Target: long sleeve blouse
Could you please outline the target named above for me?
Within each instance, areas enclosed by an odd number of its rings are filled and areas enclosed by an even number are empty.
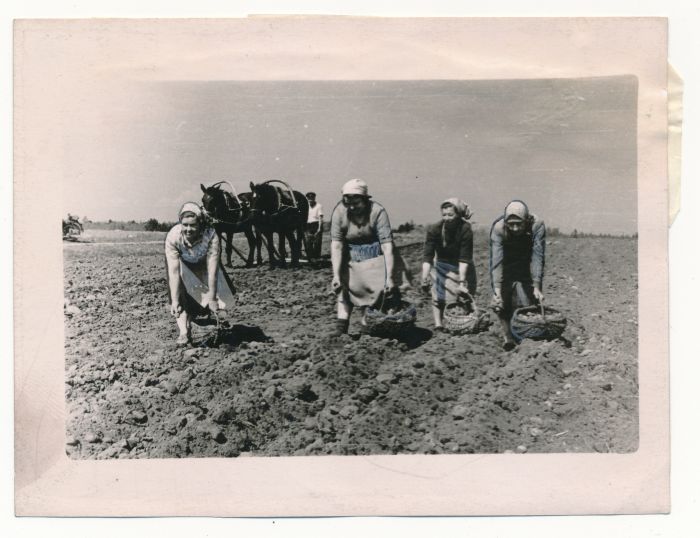
[[[469,263],[473,263],[473,234],[471,226],[469,222],[462,220],[457,228],[451,232],[444,230],[442,221],[429,226],[426,235],[423,259],[424,262],[432,263],[435,257],[440,261],[456,265],[460,262]]]
[[[528,230],[519,237],[508,234],[503,217],[496,220],[492,226],[490,236],[490,270],[492,289],[501,289],[504,280],[512,281],[531,280],[533,284],[542,287],[545,259],[546,228],[543,221],[532,215],[532,223]]]

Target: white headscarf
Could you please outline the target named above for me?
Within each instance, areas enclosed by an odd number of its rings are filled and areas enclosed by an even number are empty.
[[[199,205],[193,202],[186,202],[181,208],[178,214],[178,220],[182,222],[183,214],[190,212],[194,214],[197,220],[201,223],[203,214],[202,209]]]
[[[368,185],[364,180],[360,179],[351,179],[343,185],[341,192],[342,196],[349,195],[358,195],[368,197],[370,197],[368,193]]]

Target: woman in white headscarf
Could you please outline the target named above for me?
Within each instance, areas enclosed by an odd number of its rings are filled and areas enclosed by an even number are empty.
[[[234,292],[232,283],[220,264],[220,241],[214,229],[206,225],[202,210],[196,203],[188,202],[183,205],[179,213],[179,223],[172,228],[166,236],[165,247],[169,288],[171,300],[171,314],[176,317],[179,333],[177,345],[185,345],[191,342],[191,322],[195,317],[232,306]]]
[[[428,227],[425,240],[422,273],[422,286],[425,291],[432,287],[432,299],[434,323],[436,331],[443,331],[443,315],[446,306],[457,301],[461,297],[476,294],[476,274],[473,259],[473,235],[469,220],[471,213],[466,203],[457,198],[448,198],[441,203],[440,208],[442,217],[440,221]]]
[[[363,308],[376,304],[384,291],[394,290],[395,286],[393,277],[395,261],[392,232],[388,215],[384,207],[371,199],[366,182],[360,179],[352,179],[344,184],[341,191],[343,199],[334,208],[331,219],[331,258],[333,274],[332,287],[338,296],[336,335],[340,335],[348,332],[350,315],[355,305]]]

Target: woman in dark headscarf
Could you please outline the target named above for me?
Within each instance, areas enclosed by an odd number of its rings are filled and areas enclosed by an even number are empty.
[[[168,279],[171,301],[171,314],[176,317],[179,330],[178,345],[185,345],[191,341],[191,322],[194,317],[228,307],[233,305],[233,286],[226,273],[220,265],[220,241],[214,229],[206,225],[201,208],[196,203],[189,202],[183,205],[179,213],[179,222],[166,235],[165,246]]]
[[[428,227],[424,249],[422,276],[422,286],[425,291],[431,287],[431,275],[432,281],[433,315],[436,331],[443,331],[443,315],[446,305],[457,301],[460,296],[473,295],[476,291],[476,275],[473,259],[473,235],[469,220],[471,213],[466,203],[457,198],[449,198],[441,203],[440,208],[442,216],[441,221]]]
[[[535,215],[531,214],[526,204],[519,200],[513,200],[505,208],[503,214],[493,223],[490,234],[490,271],[493,296],[492,303],[501,323],[504,341],[503,346],[505,350],[512,350],[516,344],[510,329],[510,319],[515,309],[545,300],[542,288],[545,258],[546,229],[544,222]]]

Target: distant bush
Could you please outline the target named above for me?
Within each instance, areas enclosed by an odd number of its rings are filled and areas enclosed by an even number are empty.
[[[169,231],[173,225],[172,223],[160,222],[156,218],[151,218],[144,223],[144,231]]]
[[[393,230],[393,232],[398,233],[406,233],[410,232],[414,230],[416,226],[413,220],[410,221],[400,225],[399,227]]]

